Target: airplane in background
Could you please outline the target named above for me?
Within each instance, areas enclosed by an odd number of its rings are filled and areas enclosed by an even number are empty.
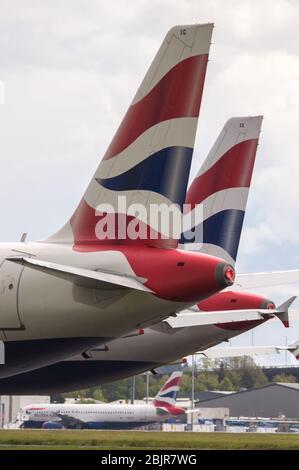
[[[234,270],[230,263],[220,258],[206,254],[177,249],[179,240],[167,237],[154,221],[135,216],[127,208],[119,209],[119,198],[126,196],[130,203],[141,204],[146,209],[154,204],[175,205],[181,207],[185,200],[187,186],[213,28],[212,24],[175,26],[167,34],[112,141],[74,214],[61,230],[46,240],[34,243],[9,243],[0,245],[0,338],[5,344],[5,365],[0,365],[0,378],[6,378],[57,362],[126,335],[138,332],[192,305],[233,284]],[[98,231],[107,221],[116,220],[118,225],[111,234],[108,230],[104,238],[98,237]],[[126,230],[143,226],[146,236],[137,240],[128,237]],[[110,208],[104,211],[97,208],[108,204]]]
[[[17,418],[18,422],[23,422],[22,428],[42,427],[43,429],[50,428],[101,429],[130,429],[164,421],[171,417],[180,415],[190,412],[180,407],[176,406],[176,401],[180,386],[182,376],[182,372],[177,371],[173,372],[156,396],[152,404],[41,404],[36,404],[28,405],[19,411]]]
[[[9,378],[0,380],[0,393],[7,394],[45,394],[80,389],[109,382],[157,368],[162,365],[179,361],[186,356],[213,346],[243,333],[273,318],[278,317],[288,327],[288,310],[295,297],[276,308],[274,302],[261,295],[243,291],[247,284],[251,288],[283,283],[298,282],[299,275],[298,271],[238,275],[233,289],[216,294],[177,315],[145,329],[143,335],[131,334],[113,341],[108,344],[89,349],[65,361]],[[211,254],[220,253],[222,257],[234,265],[237,255],[262,120],[260,116],[254,117],[238,117],[230,119],[225,125],[187,193],[187,199],[192,207],[201,202],[203,203],[204,217],[203,227],[198,227],[194,230],[202,230],[204,243],[201,249],[210,250]],[[199,248],[188,243],[188,249]]]

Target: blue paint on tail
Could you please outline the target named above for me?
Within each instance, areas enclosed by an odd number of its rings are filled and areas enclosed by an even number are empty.
[[[208,218],[204,222],[182,236],[180,243],[206,243],[218,246],[225,250],[236,261],[245,212],[245,211],[233,209],[229,209],[220,212]]]
[[[160,392],[157,398],[157,399],[162,400],[164,398],[170,398],[176,401],[179,392],[179,388],[176,390],[174,390],[170,392],[166,393]],[[167,392],[167,390],[164,391]]]
[[[185,197],[188,181],[190,168],[192,159],[193,149],[187,147],[175,146],[163,149],[151,155],[127,171],[114,177],[105,179],[97,178],[97,182],[107,189],[114,191],[142,190],[155,192],[164,196],[174,203],[182,206],[185,201]]]

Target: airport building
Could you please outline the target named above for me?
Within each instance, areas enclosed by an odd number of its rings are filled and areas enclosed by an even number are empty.
[[[264,386],[254,389],[247,390],[207,399],[196,402],[196,407],[205,408],[228,408],[230,417],[252,417],[277,418],[282,416],[288,419],[296,420],[299,419],[299,383],[271,383]]]

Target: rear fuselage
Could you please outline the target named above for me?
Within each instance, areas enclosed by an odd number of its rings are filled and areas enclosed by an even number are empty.
[[[48,243],[19,243],[0,245],[0,339],[5,342],[6,364],[0,368],[0,377],[6,377],[59,361],[147,326],[158,322],[169,315],[190,305],[196,297],[200,300],[222,289],[227,282],[222,268],[227,265],[218,258],[175,250],[164,250],[143,247],[139,248],[102,247],[98,249],[83,246],[79,251],[70,245],[63,245]],[[12,256],[26,257],[94,271],[99,270],[133,278],[143,278],[146,286],[151,290],[147,292],[126,288],[116,285],[102,285],[96,281],[92,286],[67,279],[60,275],[43,272],[17,264],[7,259]]]

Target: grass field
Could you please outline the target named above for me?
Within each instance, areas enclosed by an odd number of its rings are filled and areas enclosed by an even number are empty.
[[[125,449],[263,449],[284,450],[299,449],[299,435],[267,434],[257,433],[253,434],[211,433],[178,433],[156,432],[88,431],[62,430],[0,430],[0,450],[15,449],[96,449],[104,449],[108,450]]]

